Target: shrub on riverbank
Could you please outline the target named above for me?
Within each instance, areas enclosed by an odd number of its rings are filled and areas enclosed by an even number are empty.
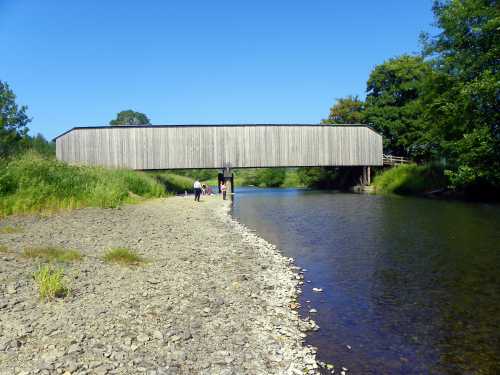
[[[0,160],[0,217],[12,214],[78,208],[87,206],[104,207],[115,207],[125,202],[133,202],[134,198],[130,198],[130,193],[144,197],[159,197],[164,195],[164,190],[159,183],[145,173],[118,169],[109,169],[97,167],[71,166],[65,163],[52,159],[46,158],[34,153],[29,153],[10,160]]]
[[[387,170],[376,176],[373,182],[376,192],[402,194],[420,194],[437,189],[445,188],[447,184],[447,180],[442,169],[433,165],[424,165],[409,164],[398,166]]]

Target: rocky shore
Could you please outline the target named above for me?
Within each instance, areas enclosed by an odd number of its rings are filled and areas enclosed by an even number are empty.
[[[304,332],[314,327],[313,321],[302,321],[295,309],[300,277],[294,270],[289,259],[282,257],[275,247],[247,230],[228,215],[228,203],[215,198],[207,198],[196,204],[191,198],[175,197],[112,209],[89,208],[45,217],[10,217],[0,221],[0,374],[270,374],[312,374],[317,372],[314,350],[303,346]],[[68,296],[49,302],[41,301],[32,275],[42,261],[23,257],[23,251],[28,248],[45,246],[77,250],[83,255],[82,260],[64,264],[65,279],[70,289]],[[124,266],[103,262],[103,252],[114,247],[123,247],[133,250],[148,260],[142,266]]]

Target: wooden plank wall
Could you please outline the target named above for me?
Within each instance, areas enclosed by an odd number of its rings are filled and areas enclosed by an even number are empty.
[[[234,168],[257,167],[318,166],[371,166],[382,165],[382,137],[368,127],[343,125],[338,126],[316,125],[285,125],[211,126],[170,126],[76,128],[56,139],[56,150],[57,158],[72,164],[100,165],[111,167],[122,167],[140,170],[157,169],[202,168],[221,168],[228,166]]]

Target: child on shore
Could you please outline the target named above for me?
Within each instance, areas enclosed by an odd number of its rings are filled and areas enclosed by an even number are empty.
[[[223,181],[221,184],[221,191],[223,196],[223,200],[226,200],[226,193],[227,189],[225,184]]]

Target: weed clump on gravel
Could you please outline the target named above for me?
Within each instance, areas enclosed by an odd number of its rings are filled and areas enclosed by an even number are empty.
[[[56,298],[63,298],[69,294],[69,288],[65,284],[63,278],[64,274],[64,270],[60,268],[54,268],[49,265],[45,265],[40,267],[33,275],[35,281],[38,287],[39,291],[40,298],[43,300],[48,301],[52,300]]]
[[[1,245],[0,243],[0,253],[6,253],[10,251],[8,249],[5,245]]]
[[[53,247],[42,247],[38,248],[25,248],[22,254],[24,257],[31,258],[37,258],[42,259],[48,261],[65,262],[69,262],[81,260],[82,256],[77,250],[70,250],[61,248]]]
[[[0,227],[0,234],[11,234],[18,233],[22,232],[22,228],[14,226],[2,226],[4,227]]]
[[[142,257],[131,250],[126,248],[112,248],[107,251],[104,256],[104,261],[112,263],[116,263],[124,265],[139,265],[145,262],[145,261]]]

